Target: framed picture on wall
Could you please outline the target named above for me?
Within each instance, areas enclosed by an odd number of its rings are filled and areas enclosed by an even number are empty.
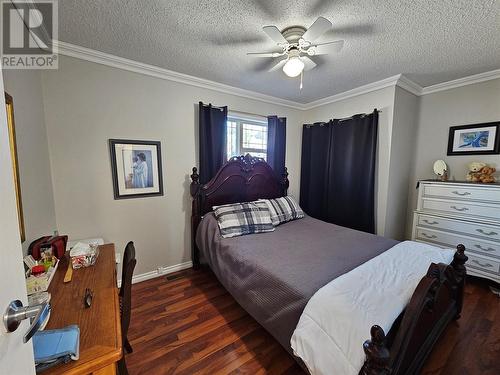
[[[163,186],[161,156],[161,143],[158,141],[147,141],[114,139],[110,139],[109,143],[111,158],[112,173],[114,193],[114,199],[120,199],[133,198],[163,195]]]
[[[500,121],[498,122],[494,122],[478,124],[458,126],[450,127],[448,145],[448,155],[479,155],[496,154],[500,153]]]
[[[26,238],[21,194],[21,190],[19,172],[19,166],[17,153],[16,134],[15,130],[13,97],[5,92],[5,97],[7,121],[10,151],[12,162],[12,174],[15,188],[17,209],[19,226],[21,242],[24,242]]]

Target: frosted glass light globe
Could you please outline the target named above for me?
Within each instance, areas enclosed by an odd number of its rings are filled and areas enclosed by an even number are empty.
[[[292,77],[297,77],[301,73],[304,68],[304,64],[299,57],[290,57],[289,59],[283,67],[283,71],[287,76]]]

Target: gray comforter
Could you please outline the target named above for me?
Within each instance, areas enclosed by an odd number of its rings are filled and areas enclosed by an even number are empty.
[[[246,311],[251,315],[267,330],[291,353],[290,339],[306,304],[315,292],[335,278],[351,270],[395,245],[396,241],[327,223],[308,217],[277,226],[275,232],[249,235],[225,239],[220,236],[218,225],[213,213],[208,213],[203,219],[198,229],[196,240],[204,258],[223,285]]]

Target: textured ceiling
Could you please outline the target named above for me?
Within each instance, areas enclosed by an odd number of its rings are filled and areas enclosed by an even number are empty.
[[[263,0],[59,0],[59,40],[179,72],[278,97],[305,103],[335,94],[401,73],[422,86],[426,86],[500,68],[500,0],[331,0],[289,1]],[[281,29],[293,25],[309,26],[320,14],[333,22],[335,28],[320,40],[345,39],[345,44],[341,53],[314,57],[319,67],[304,74],[304,88],[300,92],[298,80],[286,77],[282,71],[268,73],[265,69],[272,60],[247,56],[246,52],[272,49],[275,45],[260,29],[265,25],[275,25]]]

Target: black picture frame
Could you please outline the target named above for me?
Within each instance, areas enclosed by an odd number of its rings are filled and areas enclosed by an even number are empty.
[[[450,127],[449,132],[447,156],[468,155],[492,155],[500,153],[500,121],[496,122],[492,122],[473,124],[457,126]],[[493,149],[489,150],[483,150],[473,151],[469,150],[463,151],[457,151],[454,147],[454,143],[455,137],[458,132],[465,130],[472,130],[481,128],[485,127],[496,127],[495,138],[493,142]]]
[[[123,199],[142,198],[156,196],[164,196],[163,185],[162,169],[161,146],[161,142],[159,141],[135,140],[125,139],[109,139],[108,142],[110,150],[111,166],[112,170],[113,190],[115,200]],[[156,160],[151,160],[151,164],[155,164],[157,167],[157,182],[158,186],[154,189],[158,191],[150,191],[154,187],[143,188],[147,191],[143,193],[130,193],[124,194],[119,183],[119,176],[116,149],[116,145],[125,145],[154,147],[156,150]]]

